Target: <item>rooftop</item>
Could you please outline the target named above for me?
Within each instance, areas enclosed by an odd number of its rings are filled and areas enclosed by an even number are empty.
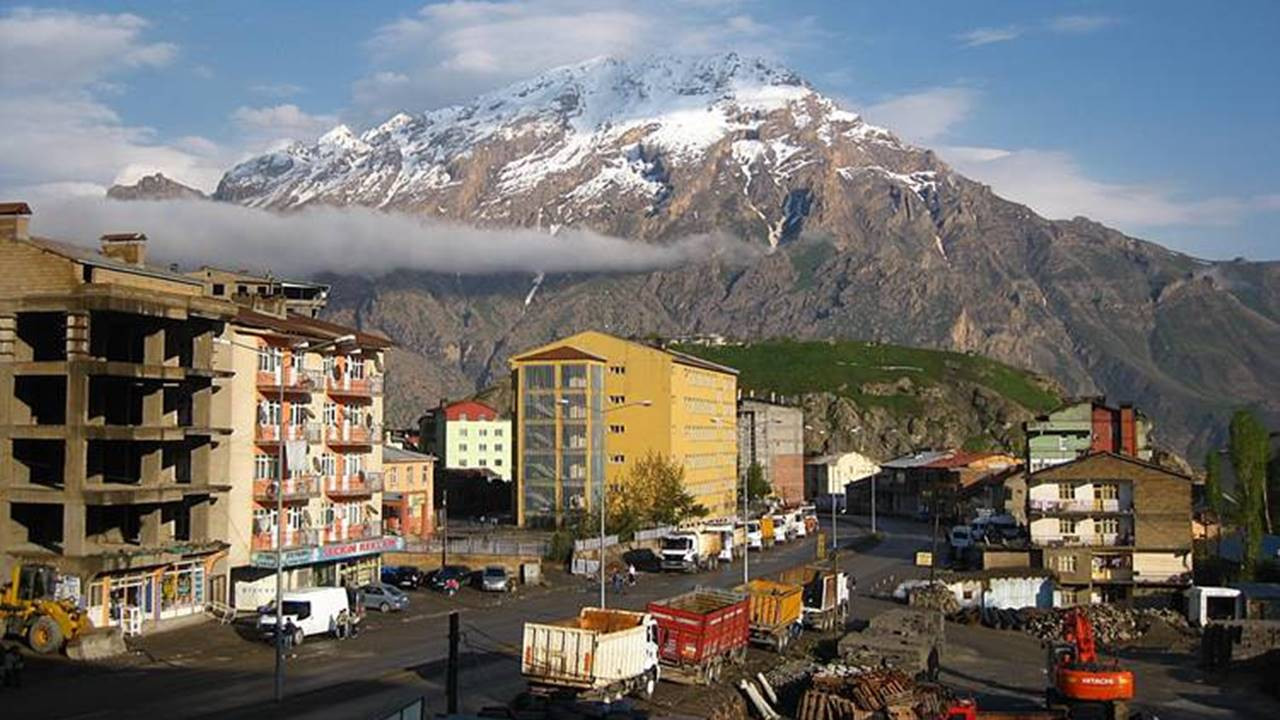
[[[383,463],[404,462],[418,462],[433,461],[437,458],[431,455],[405,449],[391,445],[383,445]]]

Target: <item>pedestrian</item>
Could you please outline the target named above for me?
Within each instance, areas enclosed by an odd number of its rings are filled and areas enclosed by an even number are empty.
[[[615,571],[612,576],[612,582],[615,593],[620,594],[624,592],[623,587],[623,579],[620,572]]]
[[[628,563],[627,574],[628,584],[634,586],[636,583],[638,578],[637,575],[637,570],[633,563]]]

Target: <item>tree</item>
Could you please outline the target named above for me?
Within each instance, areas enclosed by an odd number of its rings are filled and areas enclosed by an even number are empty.
[[[1211,448],[1207,453],[1205,463],[1206,472],[1205,485],[1206,494],[1209,505],[1218,518],[1219,523],[1224,523],[1223,510],[1223,502],[1221,483],[1221,456],[1219,451]]]
[[[764,475],[763,469],[758,462],[752,462],[747,469],[746,479],[748,498],[751,501],[756,501],[769,495],[772,490],[770,484]]]
[[[1237,481],[1240,498],[1240,521],[1245,533],[1241,571],[1244,579],[1252,579],[1257,564],[1264,527],[1269,527],[1269,511],[1267,507],[1266,479],[1266,469],[1269,452],[1269,437],[1265,428],[1249,410],[1240,410],[1233,416],[1230,426],[1230,457]]]
[[[608,501],[609,512],[606,523],[610,530],[624,536],[632,534],[639,528],[666,525],[673,525],[690,518],[705,516],[707,512],[685,488],[683,467],[664,455],[651,451],[633,465],[625,481],[619,487],[611,486]]]

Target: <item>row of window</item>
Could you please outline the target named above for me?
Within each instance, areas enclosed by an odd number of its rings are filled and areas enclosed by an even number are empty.
[[[1092,521],[1095,534],[1102,535],[1119,535],[1119,518],[1094,518]],[[1059,535],[1077,535],[1078,520],[1069,518],[1059,518],[1058,523]]]
[[[464,458],[456,460],[456,467],[464,468],[468,468],[468,460]],[[487,458],[479,458],[476,467],[489,467],[490,464]],[[502,467],[504,463],[502,457],[492,459],[492,467]]]
[[[321,510],[322,526],[329,526],[338,523],[359,524],[365,521],[365,508],[363,503],[358,502],[344,502],[326,503]],[[299,531],[313,526],[311,514],[306,506],[290,506],[285,508],[285,527],[290,530]],[[255,532],[261,533],[275,531],[277,514],[275,508],[255,508],[254,513]]]
[[[260,453],[255,455],[254,478],[258,480],[266,480],[273,479],[277,476],[279,456],[270,454]],[[337,455],[327,452],[315,458],[315,474],[328,477],[337,475]],[[365,455],[358,453],[344,453],[343,456],[345,475],[357,475],[364,471],[365,465]],[[308,468],[289,468],[289,478],[307,475]]]
[[[274,372],[287,363],[282,349],[277,347],[271,347],[258,350],[258,371],[263,372]],[[365,375],[365,361],[354,357],[348,357],[345,366],[345,376],[354,379],[363,379]],[[323,356],[322,361],[323,370],[326,376],[334,376],[336,361],[335,356]],[[288,357],[287,361],[288,366],[295,369],[301,369],[303,355],[291,353]]]
[[[469,433],[468,428],[462,427],[457,430],[458,437],[467,437]],[[493,428],[493,435],[496,437],[503,437],[504,433],[503,427]],[[489,432],[489,429],[483,427],[478,429],[477,435],[483,437],[488,436]]]
[[[479,452],[488,452],[489,446],[485,443],[479,443],[477,447]],[[465,443],[458,443],[458,452],[468,452],[468,445]],[[494,452],[499,452],[503,451],[504,447],[502,443],[494,443],[493,448]]]
[[[343,418],[349,424],[372,425],[373,415],[361,406],[344,403],[337,403],[325,401],[322,411],[322,419],[325,426],[334,427],[338,425],[338,410],[341,405]],[[281,407],[278,400],[263,399],[259,404],[258,421],[260,425],[276,425],[280,423]],[[296,426],[305,424],[313,416],[307,403],[290,403],[288,424]]]
[[[1119,498],[1119,488],[1117,484],[1111,483],[1093,484],[1093,497],[1097,500],[1115,500]],[[1077,499],[1075,495],[1075,486],[1069,483],[1059,483],[1057,486],[1059,500],[1073,500]]]

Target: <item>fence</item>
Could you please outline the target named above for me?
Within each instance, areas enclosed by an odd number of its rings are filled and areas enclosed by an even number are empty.
[[[577,553],[589,551],[596,551],[601,547],[601,542],[599,538],[586,538],[574,542],[574,552]],[[617,535],[609,535],[604,538],[604,548],[615,546],[619,543],[619,539]]]
[[[548,552],[549,544],[546,540],[529,541],[506,538],[474,537],[449,538],[447,550],[449,554],[458,554],[533,557],[542,557]],[[408,542],[404,551],[412,553],[440,553],[444,548],[444,541],[439,538],[433,538],[426,541]]]
[[[634,536],[634,541],[643,541],[659,539],[675,531],[676,527],[668,525],[669,526],[661,526],[637,531]]]

